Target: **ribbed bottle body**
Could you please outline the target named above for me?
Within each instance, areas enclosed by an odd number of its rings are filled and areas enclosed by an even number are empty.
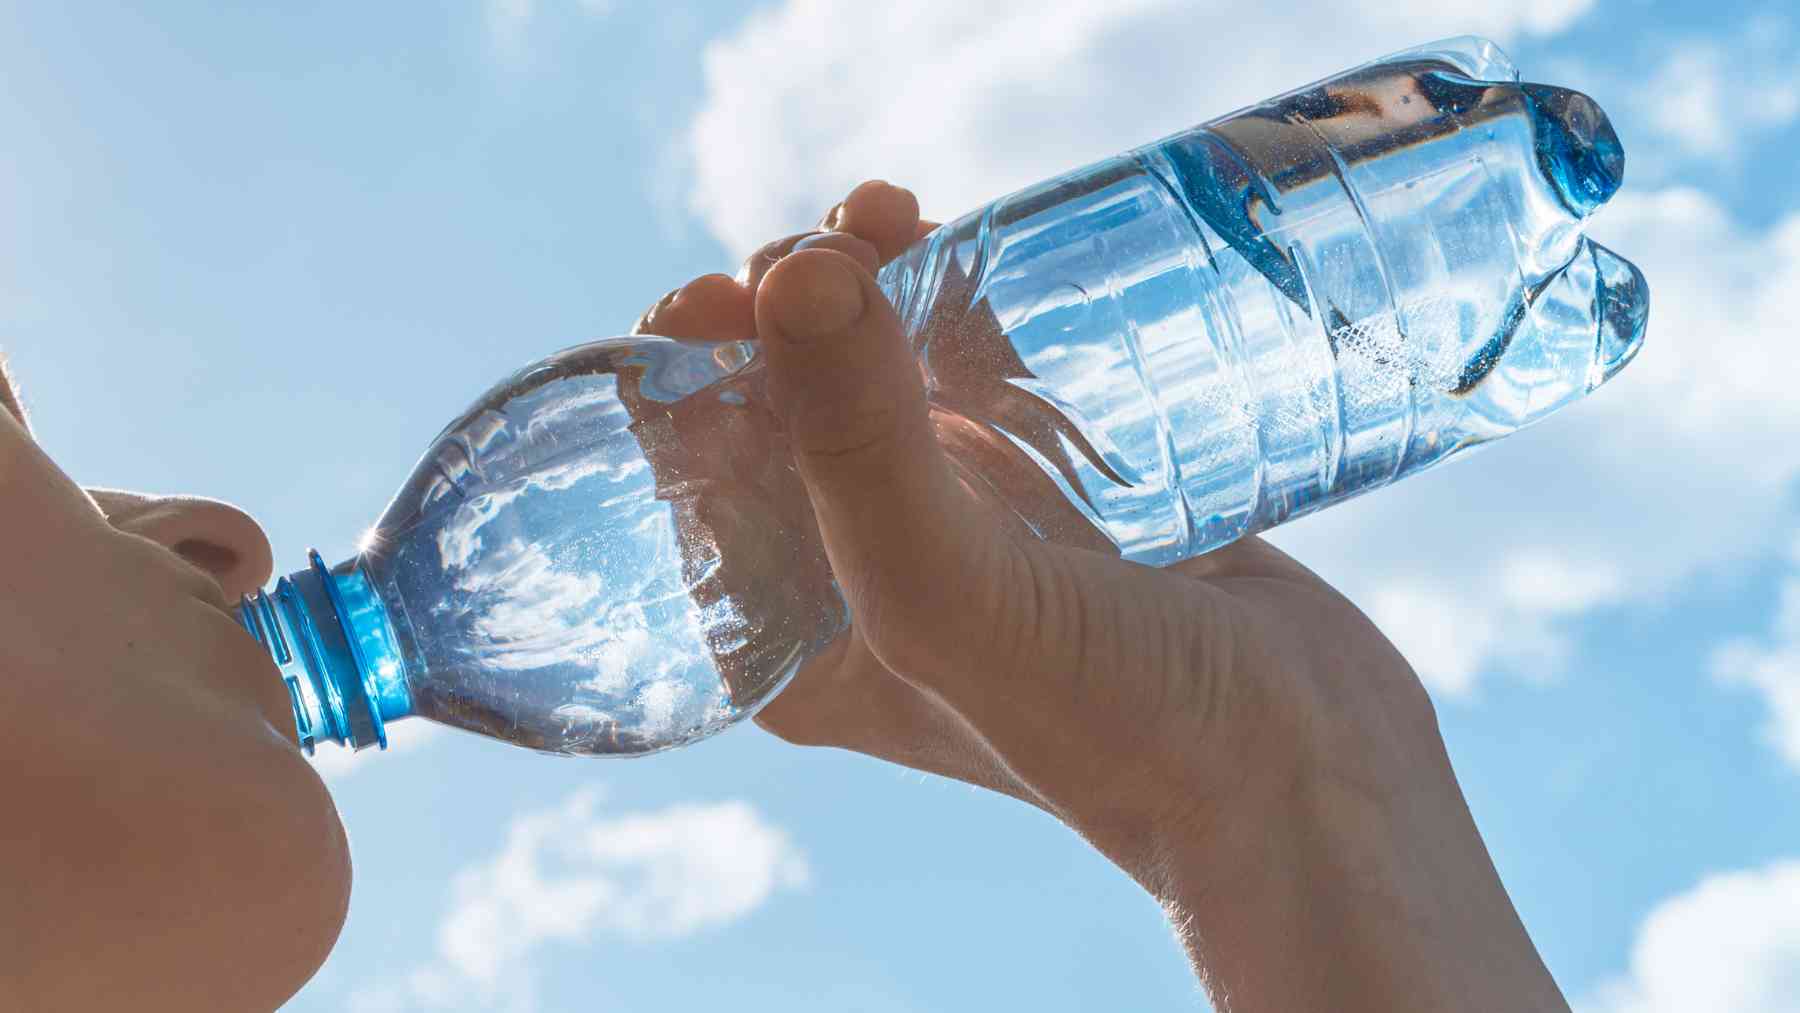
[[[1633,267],[1581,236],[1582,221],[1618,187],[1623,158],[1605,117],[1584,95],[1520,82],[1497,49],[1476,39],[1382,60],[1001,199],[940,229],[883,272],[883,283],[919,349],[933,402],[1004,501],[1051,538],[1085,526],[1133,560],[1164,565],[1376,487],[1510,432],[1587,393],[1629,359],[1642,335],[1648,293]],[[995,466],[1006,455],[1032,462],[1030,469]]]

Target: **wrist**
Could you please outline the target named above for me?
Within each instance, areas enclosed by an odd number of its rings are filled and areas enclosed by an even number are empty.
[[[1541,961],[1501,884],[1452,779],[1445,794],[1426,785],[1407,795],[1365,792],[1334,778],[1315,778],[1282,798],[1232,812],[1215,824],[1165,838],[1159,881],[1146,882],[1167,910],[1216,1001],[1239,1013],[1295,1009],[1372,1010],[1443,1010],[1488,1009],[1567,1011],[1567,1004]]]

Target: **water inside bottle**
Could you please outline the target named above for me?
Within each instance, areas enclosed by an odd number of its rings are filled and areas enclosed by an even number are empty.
[[[442,433],[368,536],[358,564],[380,594],[408,657],[407,682],[415,714],[550,753],[566,755],[641,755],[705,737],[751,713],[848,624],[804,492],[764,393],[761,370],[744,371],[751,349],[745,344],[697,344],[647,337],[591,343],[552,357],[496,386]]]
[[[996,453],[1032,462],[998,493],[1045,532],[1092,528],[1126,557],[1164,564],[1406,475],[1467,447],[1505,435],[1592,391],[1631,359],[1643,336],[1648,291],[1635,267],[1582,236],[1583,221],[1621,185],[1624,157],[1609,122],[1590,98],[1562,88],[1518,83],[1500,58],[1482,65],[1500,80],[1476,80],[1464,59],[1422,54],[1379,62],[1007,197],[949,225],[882,275],[925,357],[933,400],[986,434]]]
[[[1581,223],[1620,183],[1618,141],[1591,100],[1559,89],[1517,83],[1491,52],[1481,62],[1420,56],[1384,61],[1016,194],[944,227],[884,270],[881,279],[919,350],[938,434],[967,485],[1044,536],[1150,563],[1172,562],[1392,480],[1533,421],[1597,386],[1631,359],[1643,336],[1648,290],[1633,266],[1581,236]],[[497,386],[443,432],[381,519],[359,559],[401,639],[414,713],[552,753],[643,754],[702,738],[751,713],[847,629],[848,618],[751,344],[706,345],[645,337],[593,343],[544,361]]]

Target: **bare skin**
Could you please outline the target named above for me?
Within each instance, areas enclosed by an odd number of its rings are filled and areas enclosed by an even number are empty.
[[[34,444],[4,376],[0,378],[0,606],[0,794],[10,818],[0,821],[0,1008],[26,1010],[272,1011],[299,989],[323,962],[345,919],[350,881],[349,853],[337,812],[318,775],[294,746],[290,706],[273,664],[230,618],[230,602],[267,580],[271,567],[268,541],[248,515],[214,500],[80,489]]]
[[[1037,805],[1067,824],[1161,901],[1220,1011],[1567,1010],[1497,875],[1453,774],[1429,698],[1405,659],[1353,604],[1291,558],[1256,538],[1163,570],[1127,563],[1078,534],[1041,541],[956,478],[954,432],[929,405],[919,369],[871,272],[930,229],[909,192],[876,181],[857,187],[813,232],[775,241],[752,257],[736,277],[705,275],[661,300],[639,321],[639,331],[701,340],[760,340],[776,410],[782,417],[833,568],[852,608],[853,632],[806,668],[757,720],[792,743],[848,749],[990,788]]]
[[[1041,807],[1082,835],[1163,903],[1219,1010],[1567,1010],[1497,878],[1451,770],[1428,698],[1406,662],[1357,609],[1295,561],[1255,538],[1161,571],[1125,563],[1071,525],[1040,541],[957,476],[958,429],[929,406],[918,369],[870,272],[928,229],[910,193],[879,183],[859,186],[814,233],[771,243],[735,277],[705,276],[657,303],[641,330],[711,340],[761,339],[771,382],[832,566],[853,607],[853,632],[809,665],[758,721],[790,742],[850,749],[991,788]],[[347,849],[331,799],[292,743],[289,709],[270,661],[230,620],[229,602],[269,578],[269,546],[252,520],[220,502],[79,489],[36,446],[15,411],[0,412],[0,791],[21,819],[0,827],[9,903],[0,910],[0,1007],[28,1009],[273,1010],[318,968],[341,926],[350,883]]]

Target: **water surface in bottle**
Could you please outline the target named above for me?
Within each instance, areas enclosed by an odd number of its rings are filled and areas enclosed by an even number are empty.
[[[1643,334],[1648,291],[1632,266],[1581,236],[1582,221],[1619,186],[1623,155],[1603,113],[1584,95],[1521,82],[1492,45],[1473,40],[1394,57],[1006,197],[942,228],[883,270],[881,279],[919,353],[938,435],[968,488],[1040,535],[1154,564],[1173,562],[1393,480],[1529,423],[1593,389],[1629,361]],[[583,345],[537,364],[495,387],[442,433],[353,559],[385,606],[403,657],[411,712],[553,753],[628,756],[688,743],[744,717],[844,633],[849,622],[751,342],[708,344],[642,336]]]

